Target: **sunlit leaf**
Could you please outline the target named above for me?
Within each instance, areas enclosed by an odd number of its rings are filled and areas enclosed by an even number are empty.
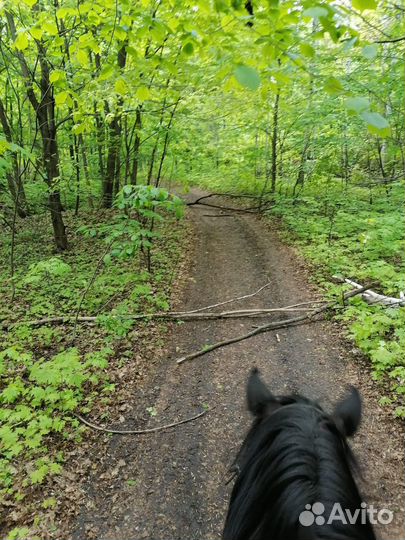
[[[151,98],[151,94],[149,89],[147,87],[143,86],[142,85],[136,92],[136,97],[141,101],[145,101]]]
[[[115,83],[115,92],[121,95],[126,95],[128,92],[128,87],[124,79],[123,78],[119,78]]]
[[[306,43],[302,43],[300,46],[300,51],[302,55],[307,57],[312,58],[315,56],[315,50],[310,44]]]
[[[352,0],[352,4],[353,8],[357,9],[362,12],[363,11],[367,9],[373,9],[373,10],[377,8],[377,1],[375,0]]]
[[[16,49],[21,51],[27,49],[29,44],[28,38],[26,33],[24,32],[20,32],[17,36],[15,41],[14,44],[16,48]]]
[[[42,38],[43,34],[43,29],[39,27],[34,27],[30,29],[31,36],[32,35],[35,39],[39,40]]]

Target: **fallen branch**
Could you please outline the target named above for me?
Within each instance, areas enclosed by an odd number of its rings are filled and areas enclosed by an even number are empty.
[[[317,301],[305,302],[279,308],[260,308],[236,310],[230,311],[201,313],[202,311],[253,296],[269,285],[269,283],[254,293],[222,302],[211,306],[207,306],[186,312],[161,312],[148,314],[108,315],[111,318],[131,320],[158,319],[171,319],[187,321],[188,320],[204,320],[228,318],[257,317],[263,316],[270,313],[283,312],[307,311],[311,309],[300,306],[313,305],[319,303],[324,303],[324,301]],[[88,324],[95,324],[99,316],[84,316],[76,318],[74,317],[52,317],[35,320],[18,322],[9,324],[3,323],[2,330],[8,330],[16,326],[25,325],[34,327],[38,327],[43,325],[70,324],[77,322]]]
[[[230,207],[201,202],[190,202],[192,203],[187,203],[187,206],[192,206],[197,205],[206,206],[212,208],[236,212],[245,213],[257,213],[257,212],[260,208],[259,206],[247,208],[246,209]]]
[[[77,419],[89,427],[98,431],[115,434],[119,434],[123,435],[130,434],[139,435],[157,432],[178,426],[192,421],[197,419],[201,417],[214,408],[212,408],[203,411],[195,416],[176,422],[153,428],[146,429],[140,430],[116,430],[102,427],[92,423],[88,421],[80,415],[74,414]]]
[[[241,335],[206,346],[195,352],[187,355],[176,360],[177,364],[180,364],[186,361],[194,359],[207,353],[222,347],[239,342],[262,333],[272,330],[293,326],[306,322],[311,322],[318,315],[336,306],[336,302],[335,301],[329,302],[305,315],[279,321],[276,321],[257,327],[253,330],[245,334]],[[344,300],[362,293],[367,290],[369,286],[353,290],[343,295]]]
[[[347,278],[342,279],[337,276],[333,276],[336,280],[342,281],[351,285],[357,289],[363,289],[364,291],[361,295],[366,302],[371,305],[380,304],[389,307],[398,307],[405,306],[405,297],[402,291],[400,293],[400,298],[391,297],[377,293],[369,289],[364,290],[363,286]]]
[[[262,317],[270,313],[285,312],[309,311],[311,308],[288,307],[280,308],[235,310],[233,311],[200,313],[174,312],[165,312],[150,314],[107,315],[113,319],[128,320],[163,319],[171,319],[185,321],[212,320],[234,318]],[[95,324],[99,317],[95,316],[87,316],[76,319],[72,317],[57,317],[14,323],[8,325],[3,323],[2,330],[8,330],[16,326],[26,325],[33,327],[38,327],[44,325],[71,324],[76,322],[80,322],[86,324]]]
[[[213,197],[224,197],[239,198],[243,198],[254,199],[256,200],[261,198],[259,196],[251,195],[236,194],[226,193],[210,193],[212,194],[205,195],[198,198],[194,201],[191,203],[186,203],[189,205],[197,204],[202,200]]]

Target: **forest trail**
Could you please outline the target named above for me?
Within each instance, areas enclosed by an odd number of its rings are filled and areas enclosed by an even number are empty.
[[[276,393],[295,391],[317,399],[328,408],[341,396],[348,382],[359,386],[365,397],[365,418],[354,445],[366,470],[368,500],[380,508],[396,510],[396,521],[380,530],[383,540],[404,540],[400,508],[403,498],[402,446],[396,425],[379,407],[371,392],[370,374],[356,367],[338,334],[338,326],[330,322],[320,322],[276,331],[265,333],[177,366],[173,359],[207,344],[249,331],[260,319],[259,320],[202,321],[173,325],[165,355],[145,388],[134,390],[134,410],[120,429],[136,427],[136,410],[154,406],[157,414],[150,422],[151,426],[189,417],[201,411],[204,403],[212,409],[202,418],[173,429],[144,436],[112,436],[107,458],[97,468],[87,487],[86,500],[72,536],[75,540],[95,538],[99,540],[210,540],[220,538],[231,487],[226,485],[228,470],[250,422],[245,406],[245,384],[250,367],[259,366],[265,379]],[[258,295],[232,306],[232,310],[241,307],[278,307],[315,299],[315,293],[306,280],[306,271],[292,250],[281,243],[277,236],[253,216],[228,213],[204,207],[191,207],[189,213],[195,231],[194,266],[177,309],[193,309],[253,292],[270,281],[269,286]],[[191,201],[200,194],[194,189],[188,197]]]

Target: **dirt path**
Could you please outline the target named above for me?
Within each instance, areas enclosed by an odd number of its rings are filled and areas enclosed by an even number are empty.
[[[134,409],[121,427],[136,425],[137,411],[153,406],[157,413],[150,425],[192,416],[206,404],[216,408],[200,419],[172,430],[142,437],[112,437],[106,460],[97,467],[88,487],[85,504],[73,535],[74,539],[96,538],[100,540],[210,540],[220,537],[231,485],[226,487],[227,470],[249,424],[244,401],[244,390],[247,374],[253,365],[258,366],[276,393],[296,391],[318,399],[328,408],[341,395],[347,382],[359,384],[365,393],[365,418],[360,434],[356,437],[355,446],[368,472],[368,497],[378,508],[387,507],[396,511],[396,522],[383,528],[381,533],[384,540],[404,539],[400,509],[404,493],[401,440],[398,425],[387,418],[370,395],[369,375],[351,363],[334,324],[325,322],[278,331],[279,342],[274,333],[264,334],[223,349],[177,367],[172,359],[200,346],[250,330],[257,320],[193,322],[174,326],[166,356],[146,386],[134,394]],[[282,245],[274,234],[251,216],[218,216],[219,212],[213,209],[193,207],[189,212],[195,231],[194,269],[184,292],[181,308],[191,309],[251,292],[270,281],[271,285],[259,295],[249,300],[250,307],[276,307],[313,299],[315,294],[305,281],[305,272],[291,249]]]

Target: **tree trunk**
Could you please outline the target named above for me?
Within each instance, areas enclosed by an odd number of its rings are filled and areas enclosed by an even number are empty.
[[[26,198],[24,187],[21,179],[18,160],[16,153],[12,151],[11,155],[12,163],[12,172],[7,172],[6,176],[7,182],[11,196],[15,205],[18,216],[22,218],[26,217],[28,214]],[[12,143],[12,132],[2,100],[0,99],[0,122],[7,142]]]
[[[49,65],[46,57],[46,53],[41,42],[37,41],[38,57],[41,70],[41,79],[38,86],[41,92],[41,101],[38,100],[34,90],[34,77],[29,68],[23,53],[16,52],[21,69],[26,88],[27,96],[35,113],[37,124],[41,133],[43,154],[43,161],[46,174],[45,180],[49,191],[49,206],[53,228],[55,242],[58,249],[65,250],[67,246],[67,238],[62,215],[62,208],[58,184],[59,180],[59,159],[56,135],[55,112],[55,103],[53,95],[53,86],[49,78]],[[13,15],[9,12],[5,12],[11,36],[16,40],[16,30]]]
[[[122,131],[120,114],[123,104],[123,100],[121,96],[117,101],[116,111],[110,125],[110,136],[106,168],[103,183],[103,206],[108,209],[112,206],[114,194],[118,191],[120,182],[120,163],[121,135]],[[120,49],[119,49],[117,57],[117,64],[122,71],[125,69],[127,54],[126,48],[128,44],[126,40]]]

